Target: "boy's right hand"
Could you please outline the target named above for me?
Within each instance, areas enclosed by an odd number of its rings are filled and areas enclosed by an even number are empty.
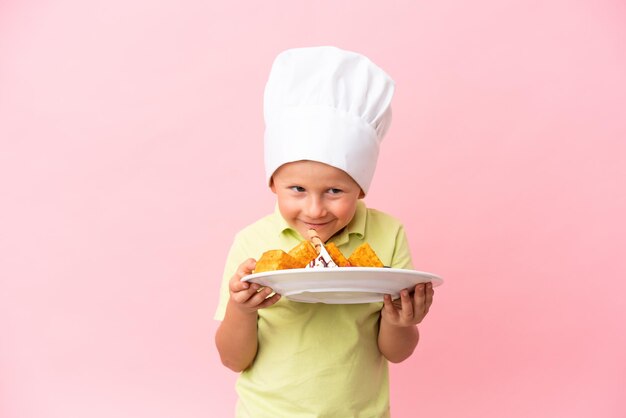
[[[243,312],[254,313],[259,309],[268,307],[276,303],[281,297],[278,293],[268,297],[274,291],[268,287],[263,287],[258,284],[241,281],[242,278],[252,273],[256,265],[256,261],[251,258],[242,263],[238,268],[237,271],[229,281],[230,300],[232,305]]]

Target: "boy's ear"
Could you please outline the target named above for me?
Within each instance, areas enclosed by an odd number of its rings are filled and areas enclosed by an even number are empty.
[[[273,177],[271,178],[270,179],[270,185],[269,185],[271,190],[275,195],[276,193],[276,189],[273,181]]]
[[[360,188],[360,193],[358,199],[360,199],[364,198],[365,194],[363,190],[361,189]]]

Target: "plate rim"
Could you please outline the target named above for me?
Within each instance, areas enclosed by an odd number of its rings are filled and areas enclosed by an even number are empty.
[[[396,274],[405,274],[422,276],[426,276],[435,280],[437,284],[433,283],[434,286],[439,286],[444,282],[441,276],[428,272],[411,269],[406,269],[387,267],[337,267],[335,268],[303,268],[276,270],[254,273],[247,275],[240,279],[241,281],[245,281],[272,276],[278,276],[300,274],[311,274],[315,273],[334,274],[343,274],[347,273],[349,274],[366,272],[367,273],[380,272]]]

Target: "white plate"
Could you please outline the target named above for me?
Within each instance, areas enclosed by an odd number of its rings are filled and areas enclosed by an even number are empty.
[[[308,269],[304,268],[272,271],[257,273],[246,276],[241,280],[260,284],[271,288],[276,292],[293,301],[313,303],[340,304],[348,304],[382,302],[384,294],[390,294],[393,299],[398,298],[401,290],[414,287],[417,283],[432,282],[434,286],[442,285],[443,280],[434,274],[412,270],[389,268],[346,267],[344,268]]]

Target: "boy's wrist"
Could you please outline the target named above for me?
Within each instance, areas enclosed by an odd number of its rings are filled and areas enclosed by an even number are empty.
[[[399,329],[397,330],[403,329],[417,327],[418,324],[408,323],[410,324],[403,324],[388,320],[385,316],[383,311],[381,315],[381,323],[383,323],[388,327],[392,329]]]
[[[235,313],[239,319],[245,320],[246,319],[252,319],[256,320],[258,316],[258,309],[248,308],[235,301],[231,298],[228,303],[227,307],[227,311],[231,310],[230,311]]]

